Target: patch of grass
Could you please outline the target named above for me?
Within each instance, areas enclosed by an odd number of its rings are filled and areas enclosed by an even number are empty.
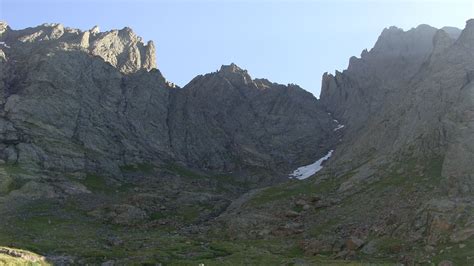
[[[331,234],[335,233],[330,231],[339,224],[339,220],[336,218],[332,218],[321,224],[317,224],[313,226],[313,227],[309,229],[309,235],[313,237],[317,237],[324,234]]]
[[[164,168],[173,173],[186,178],[195,179],[199,179],[206,178],[207,176],[200,174],[199,174],[194,171],[188,169],[188,168],[181,166],[177,164],[169,164],[165,166],[166,167]]]
[[[304,256],[304,252],[303,249],[296,245],[292,245],[294,246],[289,247],[284,254],[286,257],[293,258],[303,257]]]
[[[298,213],[303,211],[303,206],[299,205],[295,205],[292,209],[293,211],[298,212]]]
[[[12,178],[12,179],[8,186],[7,193],[7,194],[15,190],[17,190],[21,188],[21,187],[27,183],[27,180],[16,178]]]
[[[425,171],[428,177],[430,177],[436,180],[441,178],[442,168],[444,160],[442,157],[436,157],[429,160],[428,160],[426,169]]]
[[[193,222],[199,217],[200,211],[199,207],[197,206],[182,206],[182,207],[178,209],[178,213],[177,214],[183,218],[184,222]]]
[[[379,251],[386,254],[397,254],[399,253],[406,248],[405,245],[406,244],[403,240],[391,237],[385,237],[378,240],[377,241],[377,246]]]
[[[236,180],[233,176],[229,175],[212,175],[210,178],[217,180],[219,183],[224,184],[230,184],[246,189],[250,188],[250,184],[247,182]]]
[[[154,264],[161,263],[167,265],[196,265],[200,263],[207,265],[279,265],[283,264],[288,265],[301,262],[311,265],[329,264],[334,265],[364,265],[359,263],[334,260],[330,257],[320,256],[305,257],[297,243],[298,239],[236,240],[225,240],[220,236],[212,237],[204,235],[194,237],[187,237],[171,234],[167,231],[160,231],[160,228],[146,228],[113,226],[99,222],[88,216],[72,204],[66,204],[52,200],[41,200],[30,203],[15,211],[16,216],[8,215],[8,219],[0,221],[0,243],[33,251],[40,254],[63,255],[75,256],[81,258],[81,264],[90,264],[95,265],[110,260],[114,260],[121,265],[150,263]],[[107,239],[111,237],[121,239],[124,244],[112,245]],[[189,219],[196,217],[196,208],[186,210]]]
[[[12,191],[20,189],[22,186],[28,182],[29,181],[21,177],[21,175],[27,175],[30,173],[19,166],[21,165],[15,164],[11,164],[13,165],[4,165],[0,167],[2,167],[4,171],[2,180],[0,180],[0,194],[8,194]]]
[[[233,176],[224,174],[210,174],[198,172],[192,170],[183,166],[176,164],[169,164],[164,166],[165,169],[170,172],[181,177],[193,180],[202,180],[215,182],[215,191],[222,192],[227,192],[235,188],[246,190],[250,189],[250,183],[244,181],[236,180]]]
[[[8,175],[2,175],[4,176],[0,176],[0,195],[5,195],[11,192],[14,187],[12,184],[14,180]]]
[[[438,253],[433,259],[435,265],[444,260],[449,260],[455,265],[474,265],[474,238],[471,238],[459,244],[455,244],[445,245],[438,248],[438,250],[443,250],[442,253]]]
[[[97,193],[113,193],[115,192],[115,188],[111,185],[107,184],[106,177],[101,176],[94,174],[87,174],[86,177],[80,182],[84,185],[91,191]]]
[[[157,211],[150,214],[150,219],[153,220],[158,220],[166,217],[166,216],[163,211]]]
[[[272,202],[287,199],[294,196],[306,196],[314,194],[325,194],[333,192],[337,189],[340,182],[340,178],[330,178],[316,184],[310,180],[304,181],[294,180],[281,184],[267,188],[250,200],[249,204],[253,206],[257,206],[266,204]]]
[[[30,172],[24,169],[18,164],[7,164],[3,166],[3,169],[10,175],[15,175],[30,174]]]
[[[404,193],[411,193],[423,184],[427,184],[431,186],[434,186],[440,183],[442,178],[441,173],[443,159],[439,157],[432,158],[407,158],[391,169],[388,172],[382,179],[372,184],[373,188],[381,190],[391,186],[394,187],[402,187]]]
[[[203,263],[206,265],[297,265],[301,264],[306,265],[369,265],[366,263],[340,260],[336,260],[329,256],[320,255],[316,256],[305,256],[294,240],[277,240],[244,240],[228,241],[216,240],[211,243],[211,247],[222,251],[218,256],[210,259],[202,259],[175,261],[171,265],[188,265],[199,263]],[[393,263],[379,262],[375,265],[394,265]]]

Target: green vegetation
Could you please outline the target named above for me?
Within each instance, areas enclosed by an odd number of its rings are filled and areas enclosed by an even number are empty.
[[[6,173],[10,175],[15,175],[30,174],[30,172],[22,168],[21,165],[17,164],[7,164],[2,166]]]
[[[198,206],[184,206],[179,209],[177,214],[181,217],[183,218],[184,222],[193,222],[199,217],[200,211]]]
[[[22,175],[27,175],[30,173],[29,172],[23,169],[17,164],[12,164],[10,165],[6,165],[0,166],[4,169],[3,170],[2,176],[0,182],[0,195],[3,194],[5,195],[10,193],[10,192],[21,188],[28,180],[25,179],[20,177]]]
[[[435,186],[441,181],[442,158],[434,157],[436,158],[408,158],[403,161],[388,171],[385,177],[382,177],[380,181],[376,182],[371,185],[375,190],[383,190],[389,187],[403,187],[403,192],[408,194],[419,188],[420,185]]]
[[[328,234],[332,234],[333,227],[337,226],[339,221],[337,218],[334,218],[327,220],[325,223],[319,224],[314,225],[308,232],[310,236],[314,237],[318,237],[321,235]]]
[[[168,265],[196,265],[200,263],[207,265],[260,265],[265,264],[288,265],[299,264],[322,265],[368,265],[363,261],[369,261],[378,265],[394,265],[381,258],[358,257],[362,262],[358,263],[334,259],[333,254],[310,256],[306,256],[300,246],[301,236],[280,238],[274,237],[257,240],[240,240],[228,239],[225,233],[204,233],[185,235],[180,235],[176,229],[196,222],[202,213],[211,213],[215,206],[206,202],[173,206],[160,210],[159,206],[147,211],[149,218],[143,226],[122,226],[111,224],[88,214],[91,210],[84,207],[84,203],[79,199],[72,197],[65,200],[45,199],[34,201],[20,207],[9,213],[0,213],[6,219],[0,219],[0,245],[22,248],[41,254],[60,255],[64,254],[80,257],[83,263],[96,264],[109,260],[118,261],[122,264],[147,263],[153,264],[158,262]],[[376,205],[371,199],[376,196],[384,195],[387,188],[414,188],[418,185],[440,180],[441,160],[436,158],[431,160],[408,160],[386,171],[384,177],[368,185],[366,189],[345,197],[340,206],[340,211],[349,217],[363,203],[368,209]],[[319,181],[312,179],[301,181],[294,180],[272,187],[264,189],[255,195],[244,207],[257,207],[272,203],[290,203],[296,198],[317,195],[323,198],[333,196],[342,182],[351,178],[357,172],[352,172],[336,177],[327,176]],[[106,177],[89,173],[83,180],[70,177],[82,183],[94,193],[89,196],[108,202],[117,203],[116,198],[124,199],[124,203],[138,193],[131,190],[132,184],[119,185]],[[229,175],[213,175],[199,172],[177,165],[165,165],[164,170],[196,182],[192,183],[214,182],[215,187],[223,189],[240,183]],[[443,254],[434,258],[437,262],[447,258],[457,264],[463,264],[474,248],[474,239],[461,248],[457,245],[445,248]],[[334,228],[341,223],[344,218],[331,216],[317,224],[311,225],[306,233],[310,238],[334,233]],[[383,255],[405,251],[409,248],[403,240],[388,237],[380,239],[377,244],[378,252]],[[124,173],[159,173],[163,168],[142,164],[122,167]],[[302,211],[302,206],[286,205],[298,212]],[[318,209],[323,216],[327,209]],[[14,167],[10,171],[23,171]],[[116,243],[110,239],[120,239]],[[0,253],[0,266],[3,259]]]
[[[97,193],[112,193],[116,191],[113,186],[109,185],[107,182],[107,178],[105,177],[94,174],[90,174],[86,175],[85,179],[81,180],[82,184],[86,186],[90,191]]]
[[[436,255],[433,260],[436,264],[444,260],[452,261],[454,265],[474,265],[474,237],[469,240],[465,241],[461,244],[457,244],[445,245],[440,248],[441,252]]]
[[[88,263],[95,264],[111,259],[120,260],[125,264],[136,263],[151,263],[162,262],[168,264],[195,263],[206,260],[212,260],[230,255],[227,250],[214,243],[204,239],[193,239],[171,234],[158,228],[152,229],[116,226],[98,222],[84,214],[81,210],[75,209],[73,205],[65,205],[52,201],[38,201],[23,207],[21,215],[14,216],[9,214],[8,219],[0,221],[0,244],[17,247],[34,251],[40,254],[64,254],[81,257]],[[117,244],[112,244],[111,237],[122,240]]]
[[[376,245],[378,249],[381,253],[390,254],[397,254],[399,253],[407,247],[405,247],[405,243],[403,240],[391,237],[385,237],[377,240],[377,245]]]
[[[215,189],[220,192],[225,192],[231,187],[237,187],[240,189],[246,190],[250,189],[251,184],[250,183],[237,180],[231,175],[219,174],[215,174],[199,173],[183,166],[176,164],[167,164],[163,168],[170,172],[181,177],[193,180],[204,180],[217,182]]]
[[[297,245],[297,241],[293,239],[281,240],[273,239],[275,240],[248,240],[226,241],[213,241],[209,246],[215,250],[220,250],[223,256],[215,258],[196,260],[190,260],[172,263],[172,265],[183,265],[181,264],[191,265],[195,263],[203,263],[206,265],[295,265],[299,264],[312,265],[367,265],[369,263],[351,262],[352,261],[337,260],[330,256],[321,255],[313,256],[305,256],[302,251]],[[392,263],[386,263],[382,262],[375,265],[395,265]]]
[[[274,186],[265,189],[254,197],[249,203],[250,205],[255,206],[263,205],[272,202],[276,201],[283,200],[296,196],[306,196],[322,194],[327,194],[336,191],[342,181],[345,180],[355,173],[350,173],[337,178],[328,178],[323,180],[319,183],[314,183],[314,180],[307,180],[301,181],[297,180],[293,180]]]

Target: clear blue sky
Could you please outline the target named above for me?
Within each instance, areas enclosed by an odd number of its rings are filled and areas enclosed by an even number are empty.
[[[474,17],[473,0],[418,1],[370,0],[283,1],[279,0],[222,0],[218,1],[166,0],[149,1],[141,0],[83,0],[0,0],[0,18],[8,22],[14,30],[49,22],[58,22],[70,27],[86,30],[97,24],[103,30],[130,27],[145,40],[153,40],[157,48],[157,58],[158,66],[168,80],[183,86],[195,76],[216,70],[223,64],[235,63],[248,71],[254,79],[264,77],[279,83],[295,83],[318,96],[320,88],[321,74],[346,69],[350,55],[359,56],[363,49],[372,47],[383,28],[394,25],[406,30],[423,23],[438,27],[447,25],[463,28],[467,19]]]

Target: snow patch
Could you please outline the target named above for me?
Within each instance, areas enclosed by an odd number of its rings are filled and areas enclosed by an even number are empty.
[[[330,150],[326,155],[318,160],[312,164],[300,167],[296,169],[293,173],[289,175],[290,180],[291,179],[295,178],[301,180],[305,179],[313,175],[318,172],[323,168],[322,163],[331,157],[333,150]]]
[[[337,131],[345,127],[345,125],[341,124],[340,123],[338,120],[334,119],[332,120],[336,123],[338,123],[338,126],[337,124],[336,128],[333,129],[333,131]]]
[[[345,125],[339,124],[337,126],[333,131],[337,131],[345,127]]]
[[[9,46],[4,42],[0,42],[0,46],[4,46],[6,48],[12,48]]]

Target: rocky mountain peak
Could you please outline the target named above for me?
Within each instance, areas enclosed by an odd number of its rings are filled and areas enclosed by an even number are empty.
[[[378,53],[382,53],[388,56],[398,56],[402,54],[415,54],[413,55],[425,54],[432,49],[432,39],[437,29],[428,25],[422,24],[415,28],[405,31],[399,28],[393,26],[384,30],[378,39],[372,51]]]
[[[241,68],[234,63],[229,64],[231,65],[222,65],[219,71],[219,73],[229,73],[227,74],[234,73],[243,73],[247,74],[247,70],[245,70]]]
[[[460,36],[458,39],[458,43],[467,47],[472,48],[472,44],[474,40],[474,19],[471,19],[466,22],[466,27],[462,31]]]
[[[78,29],[68,28],[59,23],[43,24],[36,27],[19,30],[9,30],[7,23],[3,22],[0,25],[0,35],[7,46],[21,46],[20,52],[34,51],[37,48],[46,48],[50,50],[61,50],[66,51],[79,50],[101,58],[125,74],[134,73],[143,69],[148,71],[157,68],[155,46],[151,40],[145,46],[141,37],[135,34],[131,28],[127,27],[120,30],[112,30],[104,32],[100,32],[99,27],[95,26],[90,30],[86,31],[82,31]]]
[[[461,29],[454,27],[446,26],[440,29],[444,30],[452,39],[456,40],[457,39],[458,39],[462,31]]]
[[[398,33],[403,32],[403,29],[399,28],[395,26],[389,26],[391,27],[384,28],[381,34],[381,36],[394,34]]]
[[[88,48],[92,54],[100,57],[119,69],[123,73],[131,73],[136,72],[141,69],[150,70],[157,67],[156,62],[156,53],[154,44],[150,40],[146,45],[142,42],[142,38],[136,35],[131,28],[126,27],[121,30],[113,30],[102,33],[98,32],[98,27],[96,26],[89,32],[92,33],[92,37],[89,37],[89,46]]]
[[[454,43],[454,41],[447,32],[441,29],[439,30],[438,30],[433,38],[433,50],[432,54],[439,54],[449,47]]]
[[[237,86],[244,85],[248,85],[253,82],[252,79],[248,73],[247,70],[245,70],[233,63],[229,64],[231,65],[222,65],[219,71],[218,72],[218,76],[223,77],[233,84]]]
[[[6,32],[7,31],[9,27],[7,23],[3,21],[0,21],[0,36],[2,36],[4,32]]]
[[[92,34],[98,34],[100,31],[100,29],[98,25],[95,25],[89,32]]]
[[[435,28],[427,24],[421,24],[414,28],[415,31],[422,32],[426,31],[430,32]]]

